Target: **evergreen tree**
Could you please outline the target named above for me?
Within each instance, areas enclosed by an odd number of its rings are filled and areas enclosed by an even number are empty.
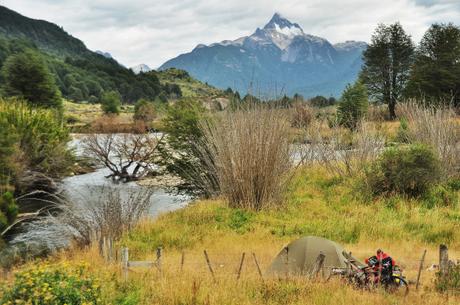
[[[117,91],[108,91],[110,92],[105,92],[102,96],[101,101],[101,105],[102,109],[105,114],[114,114],[118,115],[120,113],[120,109],[119,109],[121,105],[120,96]]]
[[[408,85],[407,92],[408,96],[415,96],[426,100],[429,102],[438,102],[453,103],[458,107],[460,104],[460,28],[451,24],[433,24],[425,34],[416,53],[416,58],[414,68]]]
[[[401,98],[404,89],[409,78],[411,66],[413,62],[414,46],[410,36],[406,34],[400,23],[389,25],[380,24],[373,34],[371,43],[363,54],[364,64],[360,77],[361,81],[366,85],[370,97],[378,101],[388,105],[389,114],[391,119],[395,118],[395,110],[397,101]]]
[[[53,108],[62,109],[62,103],[61,95],[52,75],[39,55],[35,51],[27,50],[23,52],[9,56],[5,62],[2,69],[2,74],[4,81],[3,91],[8,96],[18,96],[23,98],[33,105],[48,108]]]
[[[347,85],[343,93],[337,110],[338,118],[338,122],[342,125],[353,130],[356,129],[359,122],[364,116],[367,112],[368,106],[368,99],[366,87],[359,81],[352,85]]]

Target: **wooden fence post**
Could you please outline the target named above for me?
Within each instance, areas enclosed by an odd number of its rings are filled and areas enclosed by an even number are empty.
[[[204,250],[204,254],[208,268],[212,276],[213,280],[214,281],[215,281],[215,277],[213,269],[211,265],[211,263],[208,255],[206,250]]]
[[[245,257],[245,252],[243,252],[242,255],[239,266],[237,276],[237,280],[241,279],[240,278],[243,265]]]
[[[285,262],[285,278],[288,279],[289,275],[289,249],[290,248],[286,247],[284,249],[286,255]]]
[[[185,253],[182,251],[181,258],[181,262],[180,271],[182,274],[184,263],[185,257]]]
[[[422,256],[419,267],[417,277],[416,286],[416,290],[418,290],[420,281],[421,274],[423,267],[424,261],[426,254],[427,250],[425,249]]]
[[[315,264],[313,271],[310,276],[310,279],[316,278],[319,272],[322,268],[324,263],[325,257],[325,256],[321,251],[317,258]]]
[[[122,259],[122,271],[124,280],[126,281],[128,280],[128,276],[129,270],[128,271],[129,259],[129,251],[126,247],[122,249],[121,257]]]
[[[162,271],[162,261],[161,263],[162,257],[162,247],[158,247],[156,253],[157,261],[156,259],[156,264],[158,269],[161,275]]]
[[[254,252],[252,254],[255,264],[257,268],[258,273],[263,283],[264,279],[263,281],[263,277],[258,261]]]
[[[439,254],[439,268],[441,276],[444,277],[448,274],[449,265],[448,254],[448,249],[446,245],[440,245]]]

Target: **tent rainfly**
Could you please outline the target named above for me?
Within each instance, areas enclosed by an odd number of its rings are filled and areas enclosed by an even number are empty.
[[[323,265],[323,271],[325,276],[328,276],[333,268],[347,268],[347,261],[354,261],[354,264],[364,266],[364,264],[356,259],[346,252],[340,245],[333,241],[324,238],[313,236],[308,236],[299,239],[292,242],[284,248],[280,252],[273,261],[266,273],[267,275],[278,276],[285,276],[286,274],[299,276],[311,274],[315,267],[316,261],[321,252],[325,257]]]

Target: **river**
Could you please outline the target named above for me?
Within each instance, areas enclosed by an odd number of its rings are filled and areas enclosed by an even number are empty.
[[[181,208],[185,206],[190,202],[191,198],[185,195],[174,194],[161,187],[141,186],[135,182],[123,183],[115,183],[106,177],[110,172],[109,168],[103,167],[89,173],[68,177],[62,180],[59,184],[60,191],[67,201],[79,204],[101,194],[108,194],[107,189],[112,189],[121,193],[121,194],[139,190],[141,191],[147,188],[153,193],[150,199],[150,205],[147,212],[147,216],[154,218],[163,213]],[[53,250],[68,246],[69,241],[61,234],[63,229],[59,224],[52,221],[47,221],[45,226],[42,219],[39,220],[25,223],[19,228],[18,233],[13,236],[9,244],[13,247],[16,245],[29,245],[33,244],[42,246],[49,250]],[[73,138],[69,145],[75,152],[76,156],[81,156],[83,153],[81,140],[83,135],[73,135]]]

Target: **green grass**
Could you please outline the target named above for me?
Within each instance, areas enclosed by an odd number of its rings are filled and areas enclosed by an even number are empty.
[[[303,169],[293,178],[286,197],[286,203],[278,208],[259,212],[253,212],[228,208],[223,201],[204,201],[195,203],[183,209],[163,215],[155,222],[148,221],[142,224],[125,236],[123,242],[135,251],[150,252],[159,246],[174,250],[191,249],[206,245],[211,245],[216,239],[243,240],[249,239],[252,243],[261,244],[270,239],[287,242],[305,235],[317,235],[346,244],[364,243],[371,240],[393,243],[408,241],[416,243],[436,245],[442,243],[457,245],[460,240],[460,216],[458,191],[450,190],[449,195],[455,200],[448,206],[427,205],[423,199],[407,199],[396,197],[366,201],[356,188],[354,180],[344,180],[329,176],[320,170]]]

